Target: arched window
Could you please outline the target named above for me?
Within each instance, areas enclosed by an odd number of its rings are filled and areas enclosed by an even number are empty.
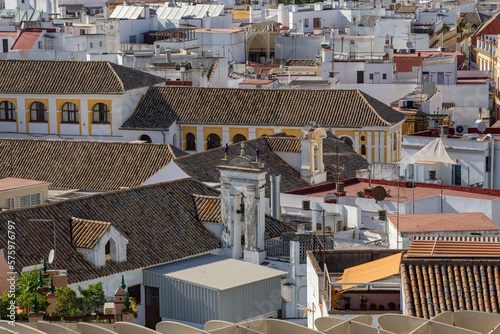
[[[151,140],[150,136],[144,134],[140,136],[139,140],[144,141],[147,143],[152,143],[152,138]]]
[[[62,110],[62,122],[65,123],[78,123],[79,121],[78,112],[78,108],[75,103],[70,102],[68,102],[63,105]]]
[[[397,142],[397,135],[398,134],[394,133],[394,137],[393,150],[396,151],[397,149],[397,145],[398,147]]]
[[[349,137],[343,136],[345,137],[340,137],[340,139],[346,143],[352,150],[353,148],[353,142]]]
[[[116,262],[117,256],[117,245],[116,241],[112,238],[110,238],[105,245],[105,256],[106,260],[115,260]]]
[[[187,133],[186,138],[186,151],[196,151],[196,138],[194,134],[192,133]]]
[[[208,136],[207,144],[207,148],[208,150],[222,146],[221,145],[221,141],[220,137],[216,134],[213,134],[213,133]]]
[[[361,145],[361,153],[359,154],[363,155],[366,155],[366,145]]]
[[[110,123],[110,112],[109,108],[106,104],[102,103],[97,103],[93,108],[93,123]]]
[[[240,134],[236,134],[238,135],[235,135],[233,139],[233,143],[237,143],[240,142],[245,141],[247,140],[245,136]]]
[[[44,103],[38,101],[31,103],[30,110],[30,120],[33,122],[47,122],[47,109]]]
[[[0,120],[4,121],[13,121],[16,119],[15,108],[14,104],[12,102],[6,101],[2,101],[0,104]]]

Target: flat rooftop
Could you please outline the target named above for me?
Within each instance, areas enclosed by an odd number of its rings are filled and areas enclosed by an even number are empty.
[[[41,185],[48,185],[51,183],[50,182],[25,179],[14,178],[8,177],[4,177],[6,178],[0,178],[0,192],[2,192],[15,189],[26,188]]]
[[[399,201],[403,203],[436,196],[440,196],[442,191],[444,196],[449,196],[469,198],[489,200],[493,200],[500,199],[500,190],[493,189],[465,187],[446,185],[442,186],[438,184],[424,183],[415,182],[415,188],[411,188],[411,182],[401,181],[399,184]],[[289,192],[289,194],[297,194],[315,197],[323,197],[329,193],[335,192],[335,183],[330,183],[322,185]],[[398,182],[385,180],[371,180],[371,187],[382,186],[389,195],[383,200],[386,201],[398,202]],[[351,179],[344,181],[344,190],[349,197],[357,197],[358,192],[363,192],[365,188],[369,187],[368,179]]]

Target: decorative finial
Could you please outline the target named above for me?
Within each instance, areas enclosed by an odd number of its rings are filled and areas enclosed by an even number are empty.
[[[39,279],[38,281],[39,287],[43,287],[45,285],[44,280],[42,275],[42,271],[40,271],[39,274]]]
[[[256,161],[257,159],[257,162],[260,157],[260,148],[258,145],[255,151],[256,151]]]
[[[37,297],[37,293],[35,293],[34,299],[34,303],[32,307],[34,312],[37,313],[39,312],[39,303]]]
[[[227,156],[229,155],[229,148],[228,143],[226,143],[224,148],[225,152],[225,157],[227,160]]]
[[[53,280],[53,277],[51,277],[50,280],[50,286],[49,288],[51,293],[54,294],[55,292],[55,288]]]
[[[241,142],[241,148],[240,155],[243,156],[245,155],[245,146],[244,142]]]
[[[125,289],[126,287],[124,279],[124,275],[122,275],[121,285],[120,285],[122,289]]]
[[[46,259],[43,259],[43,273],[46,274],[47,272],[47,264]]]
[[[126,296],[126,298],[124,304],[126,307],[127,312],[130,308],[131,304],[129,297],[129,294],[127,291]]]

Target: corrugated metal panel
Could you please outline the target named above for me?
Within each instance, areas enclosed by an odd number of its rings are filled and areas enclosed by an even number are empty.
[[[254,282],[250,284],[242,285],[232,289],[225,290],[220,292],[221,304],[219,319],[231,322],[237,322],[246,319],[278,310],[282,308],[281,285],[281,281],[280,277],[276,277]]]
[[[224,9],[224,5],[191,5],[181,4],[180,6],[174,7],[168,7],[167,5],[160,7],[157,11],[157,15],[160,20],[178,20],[184,17],[197,18],[204,18],[208,10],[210,16],[218,16],[222,14]]]
[[[160,310],[160,316],[169,318],[198,323],[202,323],[219,318],[219,291],[196,285],[177,279],[170,278],[165,280],[165,289],[159,291],[161,299],[165,300],[165,307]]]

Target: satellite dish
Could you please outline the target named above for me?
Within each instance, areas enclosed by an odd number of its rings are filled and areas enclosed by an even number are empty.
[[[412,42],[409,42],[409,40],[406,44],[406,45],[408,49],[412,49],[413,47],[413,46]]]
[[[477,124],[477,128],[479,132],[484,133],[484,132],[486,129],[486,124],[484,122],[480,122]]]
[[[337,196],[333,193],[327,193],[324,197],[324,202],[327,203],[331,203],[336,204],[337,202]]]
[[[54,249],[53,249],[49,252],[48,259],[48,263],[51,264],[52,264],[52,263],[54,259],[55,253]]]
[[[385,199],[386,196],[387,198],[387,193],[384,187],[380,186],[376,186],[372,191],[372,197],[377,201],[381,201]]]

